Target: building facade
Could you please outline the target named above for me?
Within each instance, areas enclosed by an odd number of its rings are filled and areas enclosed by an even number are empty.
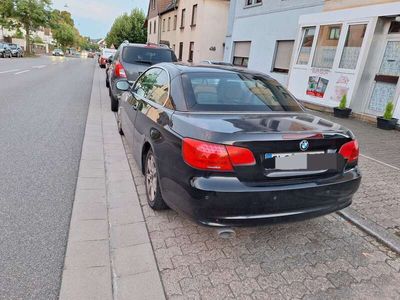
[[[304,15],[300,17],[296,40],[292,57],[288,87],[291,92],[299,99],[307,103],[330,108],[337,106],[343,95],[347,96],[347,104],[357,115],[373,118],[378,115],[382,115],[387,103],[392,101],[395,105],[395,117],[400,118],[400,84],[399,80],[400,72],[400,1],[368,0],[348,0],[344,1],[327,0],[324,12]]]
[[[224,60],[238,66],[247,67],[270,75],[283,84],[287,86],[289,68],[294,44],[297,37],[298,29],[298,22],[301,15],[323,11],[324,5],[324,0],[232,0],[230,4],[229,18],[224,57]]]
[[[147,20],[148,34],[148,42],[153,43],[161,43],[166,44],[173,50],[180,61],[192,63],[198,63],[205,60],[218,61],[222,61],[224,53],[224,44],[228,19],[229,1],[225,0],[177,0],[164,1],[150,0]]]
[[[32,37],[40,39],[41,41],[40,43],[36,42],[32,43],[32,49],[37,53],[49,53],[50,49],[54,44],[54,40],[50,29],[42,27],[32,33]],[[25,30],[22,28],[20,28],[20,32],[22,33],[23,37],[16,37],[17,32],[18,31],[14,29],[10,30],[3,28],[0,32],[0,41],[4,41],[17,44],[26,50]]]

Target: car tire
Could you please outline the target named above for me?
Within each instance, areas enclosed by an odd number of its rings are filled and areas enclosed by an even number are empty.
[[[149,206],[154,210],[164,210],[168,208],[168,207],[162,198],[161,192],[159,184],[159,177],[158,170],[154,155],[151,148],[147,153],[145,161],[145,181],[146,195]]]
[[[118,111],[118,108],[119,104],[117,99],[113,96],[112,92],[110,92],[111,106],[111,111],[116,112]]]

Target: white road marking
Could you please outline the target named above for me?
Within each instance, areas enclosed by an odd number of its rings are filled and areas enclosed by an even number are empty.
[[[8,73],[15,72],[19,71],[19,69],[12,69],[14,70],[1,71],[0,74]]]
[[[46,65],[40,65],[36,66],[32,66],[32,68],[39,69],[46,67]]]
[[[400,168],[397,167],[383,162],[368,156],[361,154],[359,155],[361,156],[371,160],[386,166],[396,170],[399,171],[400,171]]]
[[[32,71],[30,70],[26,70],[22,71],[15,73],[15,75],[23,74],[24,73]]]

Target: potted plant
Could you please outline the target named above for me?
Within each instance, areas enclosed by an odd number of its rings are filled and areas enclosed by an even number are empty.
[[[338,107],[334,107],[334,115],[335,117],[344,118],[348,118],[350,115],[352,111],[350,108],[347,108],[347,96],[345,93],[342,98],[340,102]]]
[[[394,118],[393,117],[394,106],[393,102],[388,102],[386,105],[384,115],[382,116],[378,116],[377,119],[377,127],[381,129],[390,130],[395,129],[398,119]]]

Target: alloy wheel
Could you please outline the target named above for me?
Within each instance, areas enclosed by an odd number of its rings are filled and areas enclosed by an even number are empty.
[[[156,197],[157,191],[157,170],[155,161],[154,156],[150,154],[147,159],[145,179],[146,181],[146,190],[148,197],[150,201],[154,201]]]

